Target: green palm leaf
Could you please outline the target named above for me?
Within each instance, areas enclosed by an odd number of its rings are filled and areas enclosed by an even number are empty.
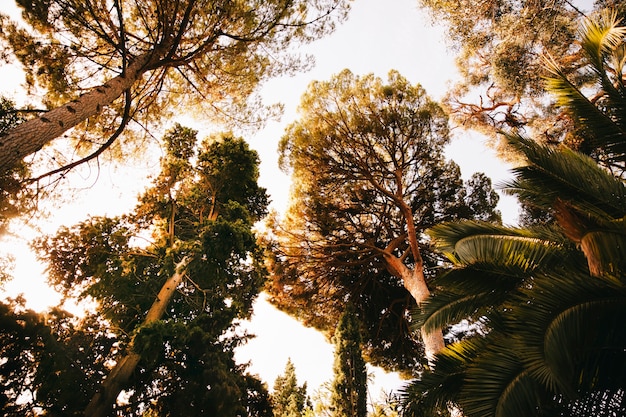
[[[623,182],[598,165],[593,159],[564,147],[556,147],[543,145],[518,135],[511,134],[506,136],[511,145],[525,155],[528,161],[528,165],[514,170],[516,179],[503,185],[504,191],[543,208],[552,209],[557,199],[565,201],[581,210],[601,219],[612,219],[621,218],[626,215],[626,187]]]
[[[616,13],[606,11],[597,20],[588,19],[581,29],[581,44],[589,63],[588,69],[593,73],[602,92],[611,105],[598,106],[600,97],[589,99],[571,82],[567,78],[554,60],[548,59],[545,66],[552,75],[546,79],[546,88],[555,95],[557,106],[568,108],[575,119],[585,132],[585,144],[592,146],[590,152],[596,155],[600,153],[609,165],[626,162],[626,134],[623,116],[626,112],[625,90],[622,80],[622,76],[625,59],[623,38],[626,33],[626,28],[618,26]],[[611,113],[606,112],[607,107],[611,107]]]

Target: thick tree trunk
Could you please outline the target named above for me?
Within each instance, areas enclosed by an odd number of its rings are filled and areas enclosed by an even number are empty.
[[[109,374],[102,383],[99,391],[93,396],[84,413],[85,417],[106,417],[110,415],[113,407],[120,393],[126,386],[130,378],[134,372],[141,358],[139,354],[133,352],[132,341],[131,342],[127,354],[118,360],[116,364]],[[177,265],[176,271],[163,285],[145,318],[142,325],[150,324],[161,319],[178,286],[182,281],[188,260],[187,257]]]
[[[402,260],[393,255],[392,251],[395,249],[397,244],[403,239],[397,238],[384,252],[384,259],[390,272],[402,280],[405,287],[414,298],[418,306],[429,297],[430,293],[425,279],[423,261],[419,246],[416,229],[411,208],[402,198],[402,188],[398,188],[397,193],[396,204],[402,213],[406,223],[407,233],[406,235],[413,258],[414,265],[413,270],[407,267]],[[442,350],[445,346],[443,335],[441,329],[436,329],[430,332],[425,332],[423,328],[421,332],[424,343],[426,356],[431,365],[435,354]],[[398,172],[398,184],[401,184],[400,175]]]
[[[108,106],[130,88],[140,78],[151,58],[152,54],[145,54],[132,61],[124,73],[93,89],[74,100],[62,106],[52,110],[37,118],[23,123],[12,129],[4,136],[0,138],[0,172],[10,169],[25,157],[39,150],[45,145],[80,123],[101,112],[104,107]]]
[[[405,287],[415,300],[418,306],[429,297],[430,292],[427,286],[422,266],[420,265],[413,269],[408,268],[401,260],[389,252],[385,252],[384,259],[388,269],[395,276],[401,279]],[[434,355],[443,349],[445,345],[441,329],[436,329],[430,332],[425,332],[422,328],[421,332],[424,343],[426,356],[429,362],[432,362]]]

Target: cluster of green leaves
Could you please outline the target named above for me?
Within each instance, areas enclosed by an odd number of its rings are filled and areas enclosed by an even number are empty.
[[[486,176],[477,173],[467,182],[462,181],[459,166],[443,157],[443,148],[448,142],[448,120],[442,109],[429,98],[421,86],[411,84],[397,72],[391,71],[387,82],[371,74],[360,77],[345,70],[328,81],[311,83],[300,104],[301,118],[287,128],[280,145],[282,166],[291,172],[294,183],[291,204],[285,217],[272,225],[273,240],[272,277],[267,289],[274,304],[311,326],[332,334],[348,301],[353,303],[362,321],[363,349],[368,360],[387,368],[411,372],[421,366],[423,355],[421,342],[409,328],[408,312],[416,303],[400,278],[389,270],[383,251],[394,245],[392,256],[407,269],[416,268],[410,241],[415,236],[428,277],[442,258],[431,250],[422,232],[440,221],[467,218],[498,220],[500,215],[495,208],[498,198]]]
[[[416,316],[421,326],[440,326],[467,320],[476,327],[474,332],[447,347],[438,355],[433,372],[425,374],[406,388],[405,407],[437,409],[453,404],[469,417],[553,416],[622,415],[626,412],[626,337],[622,329],[626,316],[626,246],[624,220],[626,214],[624,172],[623,134],[626,88],[622,75],[625,28],[619,27],[616,13],[607,12],[584,24],[581,41],[586,59],[586,70],[593,75],[601,89],[592,100],[586,97],[556,64],[551,65],[552,77],[548,84],[558,101],[579,125],[580,142],[586,144],[589,155],[561,146],[544,145],[515,133],[506,134],[509,145],[525,158],[526,163],[514,171],[515,177],[505,188],[527,204],[549,212],[553,221],[542,226],[508,228],[482,222],[447,223],[433,227],[429,233],[455,266],[436,280],[439,289]]]

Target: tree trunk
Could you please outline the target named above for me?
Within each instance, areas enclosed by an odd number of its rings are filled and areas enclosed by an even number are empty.
[[[10,130],[6,135],[0,138],[0,172],[10,169],[25,157],[39,150],[45,145],[80,123],[101,112],[103,108],[110,105],[135,83],[142,75],[153,54],[145,54],[132,61],[124,73],[95,88],[66,104],[50,111],[37,118],[23,123]]]
[[[141,358],[141,356],[133,351],[133,339],[128,348],[128,353],[118,360],[116,364],[109,374],[102,383],[99,391],[93,396],[84,413],[85,417],[105,417],[109,416],[120,393],[126,386],[130,378],[134,372]],[[185,258],[177,265],[175,273],[165,282],[148,312],[142,324],[146,325],[159,320],[163,317],[164,313],[178,286],[182,281],[185,271],[186,264],[188,263],[188,258]]]
[[[389,271],[395,276],[401,279],[405,287],[415,300],[418,306],[429,297],[430,292],[427,286],[422,265],[417,263],[414,269],[408,268],[403,262],[389,251],[385,251],[383,257]],[[425,348],[426,357],[431,365],[435,354],[442,350],[445,346],[443,335],[441,329],[435,329],[430,332],[426,332],[422,328],[421,333]]]
[[[384,259],[390,272],[402,280],[404,286],[414,298],[418,306],[429,297],[430,292],[427,286],[424,273],[423,260],[420,250],[412,211],[409,205],[401,198],[403,189],[399,188],[397,192],[397,199],[394,201],[400,210],[406,222],[407,232],[406,238],[409,244],[415,265],[413,269],[408,268],[401,260],[391,253],[400,240],[395,240],[391,244],[384,252]],[[435,329],[429,333],[421,329],[422,338],[424,343],[426,357],[431,365],[435,354],[442,350],[445,346],[443,335],[441,329]],[[401,184],[400,175],[398,173],[398,184]]]

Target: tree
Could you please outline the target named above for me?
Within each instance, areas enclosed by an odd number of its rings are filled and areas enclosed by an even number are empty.
[[[515,170],[515,178],[506,188],[527,203],[549,212],[554,220],[552,224],[514,229],[483,223],[453,223],[436,226],[430,231],[437,245],[455,263],[455,267],[438,279],[440,291],[425,304],[419,321],[425,326],[437,327],[465,318],[479,325],[478,331],[466,339],[449,346],[438,355],[435,371],[407,387],[407,403],[415,397],[436,405],[450,401],[459,405],[467,416],[603,416],[622,415],[626,410],[624,395],[626,388],[626,338],[622,329],[626,314],[625,244],[623,219],[626,214],[624,173],[623,127],[624,119],[623,38],[626,29],[618,27],[615,13],[607,13],[583,26],[581,42],[589,71],[596,77],[600,91],[590,100],[552,63],[549,87],[579,125],[580,141],[591,156],[564,147],[543,145],[513,133],[506,135],[510,145],[525,157],[526,164]]]
[[[301,417],[310,406],[307,391],[306,381],[302,386],[298,386],[297,379],[294,366],[290,358],[288,360],[285,369],[284,374],[277,377],[274,384],[274,388],[271,397],[272,406],[275,417]]]
[[[91,397],[84,413],[91,416],[109,415],[112,411],[126,415],[152,410],[162,414],[174,413],[183,406],[187,415],[213,414],[233,416],[248,412],[245,408],[264,404],[258,383],[244,374],[245,368],[234,363],[233,351],[244,339],[234,333],[236,319],[248,318],[265,276],[252,225],[264,215],[268,200],[265,190],[257,185],[259,156],[241,139],[228,134],[214,136],[201,144],[196,155],[196,131],[177,125],[164,136],[167,150],[160,174],[142,197],[134,213],[114,218],[92,218],[70,228],[62,228],[56,235],[39,240],[36,245],[42,259],[48,263],[51,283],[66,296],[90,297],[97,301],[100,320],[106,320],[109,332],[115,335],[117,346],[108,359],[116,364],[107,372],[96,375],[98,385],[89,389]],[[128,393],[128,405],[117,404],[116,400],[122,389]],[[146,238],[150,243],[139,245]]]
[[[408,328],[407,311],[425,299],[430,291],[427,282],[430,266],[435,267],[440,260],[430,252],[421,232],[430,226],[446,219],[481,217],[496,220],[500,217],[495,208],[497,197],[486,176],[475,176],[471,186],[464,185],[457,165],[444,159],[443,148],[448,140],[447,117],[439,106],[429,98],[421,86],[413,86],[396,71],[390,72],[387,84],[372,75],[359,77],[346,70],[326,82],[312,82],[303,97],[300,108],[301,118],[287,128],[280,145],[283,168],[291,170],[294,185],[289,209],[284,220],[273,224],[274,254],[271,282],[268,288],[273,303],[304,322],[332,334],[347,302],[352,302],[362,320],[365,357],[389,369],[411,371],[421,366],[422,348]],[[443,346],[441,331],[425,335],[427,353],[431,355]]]
[[[100,1],[54,0],[19,0],[27,29],[3,17],[1,23],[5,53],[20,61],[25,69],[28,84],[43,90],[48,111],[4,133],[1,143],[0,171],[11,169],[23,159],[72,129],[82,154],[92,151],[91,140],[96,148],[86,159],[96,157],[124,132],[129,136],[128,124],[132,121],[146,128],[170,115],[174,107],[180,112],[200,113],[204,118],[241,120],[262,119],[266,114],[252,96],[256,88],[265,78],[302,68],[308,64],[284,54],[295,42],[312,40],[331,30],[333,25],[332,13],[342,18],[347,7],[347,1],[256,1],[154,0],[139,2],[118,0],[105,4]]]
[[[586,18],[582,3],[568,0],[529,1],[469,0],[462,3],[444,0],[419,0],[419,4],[428,10],[436,22],[445,24],[447,36],[452,46],[457,52],[457,67],[462,79],[449,92],[445,102],[453,118],[458,124],[468,128],[474,128],[495,137],[500,129],[524,129],[535,138],[550,142],[567,141],[574,145],[574,138],[563,134],[574,128],[571,120],[550,102],[550,97],[545,88],[543,78],[549,74],[544,65],[544,58],[548,55],[554,58],[562,69],[576,85],[592,85],[588,76],[579,72],[581,65],[581,51],[576,41],[578,24]],[[596,9],[600,10],[608,3],[622,3],[596,1]]]
[[[105,372],[107,368],[106,362],[111,359],[115,347],[116,339],[110,334],[97,317],[89,315],[79,319],[59,308],[53,308],[45,313],[37,313],[24,307],[24,298],[18,298],[0,303],[0,359],[0,409],[6,417],[15,417],[29,415],[37,415],[36,410],[43,411],[48,415],[56,416],[80,415],[88,397],[98,382],[98,376]]]
[[[349,303],[340,320],[334,335],[334,342],[335,350],[334,354],[333,377],[331,388],[331,407],[334,417],[367,417],[367,376],[366,365],[361,352],[361,341],[359,321],[354,309]]]

